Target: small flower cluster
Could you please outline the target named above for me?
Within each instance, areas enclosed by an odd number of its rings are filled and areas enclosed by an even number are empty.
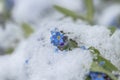
[[[58,31],[60,30],[56,29],[52,31],[51,30],[51,35],[50,39],[52,44],[58,48],[58,49],[62,51],[65,50],[72,50],[72,48],[74,48],[78,47],[77,44],[78,43],[74,40],[70,39],[68,39],[68,35],[67,37],[63,31]]]
[[[109,76],[104,73],[98,72],[92,72],[92,70],[89,74],[89,76],[91,79],[92,80],[112,80]]]

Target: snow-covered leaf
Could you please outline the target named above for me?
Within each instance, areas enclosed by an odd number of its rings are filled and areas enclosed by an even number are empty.
[[[117,80],[117,78],[110,72],[103,68],[104,67],[98,66],[100,65],[94,62],[93,63],[91,67],[91,71],[97,72],[101,72],[106,74],[113,80]]]
[[[114,27],[110,27],[108,28],[111,32],[110,36],[112,36],[116,30],[116,28]]]
[[[112,72],[113,71],[118,71],[117,67],[113,65],[110,61],[106,59],[101,56],[98,56],[97,60],[99,64],[102,60],[103,61],[106,63],[101,66],[102,67],[108,71]]]
[[[89,47],[89,50],[94,54],[100,55],[100,54],[99,50],[94,47],[90,46],[92,47]]]
[[[97,59],[96,57],[94,61],[98,62],[96,63],[104,62],[103,66],[102,64],[101,67],[110,72],[114,71],[118,71],[117,67],[115,66],[108,60],[103,57],[101,56],[103,55],[101,55],[99,50],[93,47],[90,47],[89,50],[91,50],[91,53],[96,54]]]

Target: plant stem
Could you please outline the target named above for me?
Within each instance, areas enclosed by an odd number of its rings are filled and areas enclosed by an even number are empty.
[[[87,11],[87,15],[86,16],[88,20],[92,25],[93,23],[94,15],[94,11],[93,0],[85,0],[85,3]]]

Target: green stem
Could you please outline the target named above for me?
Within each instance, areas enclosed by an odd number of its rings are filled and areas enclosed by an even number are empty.
[[[65,15],[65,16],[69,16],[76,20],[76,19],[80,18],[78,19],[86,20],[86,17],[85,17],[81,15],[79,15],[73,11],[70,10],[57,5],[54,5],[54,8]]]
[[[85,0],[85,3],[87,11],[87,15],[86,16],[88,20],[92,25],[93,23],[94,15],[94,11],[93,0]]]

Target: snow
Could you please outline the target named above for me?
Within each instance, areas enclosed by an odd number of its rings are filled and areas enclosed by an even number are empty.
[[[61,1],[55,0],[15,0],[15,4],[16,2],[14,9],[13,7],[12,15],[13,19],[17,22],[19,23],[26,22],[33,22],[38,20],[38,19],[40,20],[46,18],[46,16],[48,16],[52,14],[54,15],[55,9],[52,7],[55,5],[59,5],[66,8],[79,12],[77,11],[82,11],[80,12],[84,11],[83,8],[83,4],[82,0],[75,0],[77,1],[71,0],[59,0]],[[50,14],[45,14],[48,13]]]
[[[80,48],[73,49],[72,51],[61,51],[55,52],[55,46],[53,46],[50,42],[50,31],[55,28],[57,28],[60,30],[62,30],[67,33],[68,32],[72,33],[71,34],[67,34],[70,38],[74,39],[78,42],[80,46],[83,45],[87,47],[92,46],[97,47],[95,48],[99,49],[103,56],[104,56],[110,60],[119,68],[120,68],[119,61],[120,63],[118,56],[120,56],[119,52],[120,46],[119,48],[120,40],[120,35],[119,37],[120,32],[119,30],[111,37],[109,36],[110,32],[107,28],[100,26],[92,26],[94,27],[84,24],[76,23],[72,23],[69,21],[64,20],[62,21],[56,21],[46,22],[40,26],[45,28],[40,28],[39,31],[32,35],[29,39],[22,43],[21,44],[14,53],[15,54],[11,55],[13,57],[8,58],[9,60],[3,59],[6,61],[4,61],[1,59],[0,61],[3,62],[0,70],[6,70],[5,73],[1,73],[0,76],[2,76],[3,80],[5,80],[6,76],[3,76],[9,73],[12,74],[6,77],[9,77],[7,78],[12,80],[17,78],[17,80],[27,80],[73,80],[80,80],[78,79],[84,80],[85,76],[89,72],[90,66],[92,62],[92,57],[91,53],[87,50],[84,50]],[[7,66],[5,65],[9,65],[9,69]],[[112,55],[114,54],[115,56]],[[27,59],[27,63],[26,61]]]
[[[1,64],[0,69],[0,79],[3,80],[27,80],[24,78],[26,78],[24,70],[24,59],[25,61],[23,52],[21,52],[21,49],[25,50],[24,49],[24,47],[26,43],[24,42],[22,42],[18,48],[19,52],[17,55],[17,53],[10,55],[8,55],[0,56],[0,66]]]
[[[75,11],[83,11],[83,9],[82,0],[81,1],[77,0],[76,1],[72,0],[71,1],[67,0],[60,0],[62,1],[54,0],[15,0],[15,7],[13,8],[12,15],[13,18],[18,24],[16,24],[12,22],[7,21],[6,24],[6,28],[4,31],[0,26],[0,48],[5,48],[5,49],[10,47],[15,48],[18,44],[18,46],[13,53],[14,54],[8,55],[0,56],[0,79],[3,80],[85,80],[85,76],[89,73],[93,57],[89,50],[83,50],[82,48],[78,48],[74,49],[71,51],[60,51],[56,52],[56,47],[51,44],[50,41],[50,35],[51,37],[50,31],[56,28],[58,28],[58,30],[62,30],[66,33],[71,33],[69,34],[65,34],[70,38],[71,38],[77,42],[79,46],[84,46],[87,48],[91,46],[92,46],[98,49],[104,57],[111,61],[112,63],[120,69],[120,57],[119,59],[120,53],[120,30],[117,30],[111,37],[110,34],[110,30],[107,29],[107,27],[111,21],[110,20],[120,13],[119,6],[119,5],[110,7],[108,10],[108,8],[103,11],[102,17],[100,16],[98,23],[101,25],[96,25],[92,26],[87,24],[87,23],[80,20],[79,20],[75,22],[70,18],[62,19],[63,15],[55,11],[52,6],[55,4],[71,9]],[[24,39],[23,31],[22,30],[19,24],[22,23],[24,22],[31,22],[35,23],[30,25],[32,25],[36,28],[36,32],[29,38],[25,40]],[[99,2],[95,2],[96,6],[101,3]],[[111,9],[113,10],[114,8],[114,13],[111,13]],[[75,7],[70,7],[73,6]],[[50,14],[45,14],[48,13]],[[104,26],[99,26],[102,25]]]
[[[6,22],[5,27],[5,28],[4,30],[1,26],[0,29],[0,46],[6,49],[7,48],[13,47],[12,48],[16,47],[17,43],[22,40],[24,39],[24,37],[21,27],[19,25],[15,24],[12,22],[8,22],[10,21]]]
[[[35,20],[39,18],[37,17],[42,18],[45,14],[46,12],[50,13],[48,12],[51,10],[52,6],[51,0],[24,0],[20,1],[18,0],[18,2],[16,1],[15,7],[14,7],[12,16],[13,16],[14,19],[18,22],[30,22]]]
[[[27,80],[40,80],[38,79],[45,80],[62,80],[60,79],[67,80],[74,79],[78,80],[80,79],[84,80],[85,76],[89,70],[92,59],[91,55],[89,51],[85,51],[81,49],[76,49],[72,51],[64,52],[59,51],[58,53],[55,52],[55,48],[50,42],[50,27],[51,29],[56,28],[51,26],[55,26],[66,32],[67,31],[71,31],[72,29],[75,30],[70,33],[72,33],[75,32],[77,28],[75,29],[74,28],[69,29],[66,28],[70,27],[67,25],[71,25],[72,28],[72,26],[73,25],[74,27],[78,27],[73,24],[63,24],[63,26],[59,24],[57,24],[53,23],[56,25],[50,25],[50,24],[41,29],[40,30],[36,35],[33,40],[31,39],[30,43],[33,43],[33,47],[32,45],[27,49],[29,49],[27,53],[30,53],[26,55],[29,57],[26,59],[30,59],[28,63],[28,71],[27,69],[29,75],[29,79]],[[36,49],[35,47],[36,45]]]

